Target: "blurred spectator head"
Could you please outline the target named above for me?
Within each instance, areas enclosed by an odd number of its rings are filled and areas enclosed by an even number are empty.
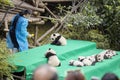
[[[58,80],[58,76],[55,68],[49,65],[45,65],[38,67],[34,72],[33,74],[33,78],[31,79],[36,80]]]
[[[68,70],[67,75],[65,79],[66,80],[85,80],[85,79],[84,75],[79,71],[81,70],[76,70],[74,71],[69,71]]]
[[[111,73],[106,73],[102,78],[102,80],[119,80],[119,79],[115,74]]]

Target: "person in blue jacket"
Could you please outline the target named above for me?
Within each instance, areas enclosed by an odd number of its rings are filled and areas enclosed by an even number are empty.
[[[16,16],[12,19],[10,29],[8,33],[6,39],[7,37],[6,43],[7,41],[7,47],[12,50],[13,53],[18,52],[19,50],[19,52],[23,51],[28,50],[28,44],[27,37],[32,37],[32,35],[27,32],[28,21],[28,17],[29,19],[30,15],[32,12],[31,10],[22,10],[22,11],[15,15]]]

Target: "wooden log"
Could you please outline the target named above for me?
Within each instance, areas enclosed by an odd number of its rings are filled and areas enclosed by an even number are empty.
[[[18,12],[12,11],[8,11],[8,13],[15,14]],[[5,13],[7,11],[3,9],[0,9],[0,13],[1,12]]]
[[[62,20],[57,18],[56,20],[56,18],[52,18],[43,16],[38,16],[38,18],[48,19],[51,20],[55,20],[59,22]]]
[[[60,24],[61,23],[59,27],[57,28],[55,32],[58,32],[62,27],[65,22],[66,18],[70,15],[68,14],[61,20]]]
[[[69,2],[73,0],[41,0],[44,2],[54,2],[52,3],[61,2]]]
[[[41,13],[37,11],[35,11],[31,14],[35,17],[37,17],[41,15]]]
[[[41,21],[41,18],[31,18],[30,17],[29,22],[37,22]]]
[[[45,5],[41,0],[41,3],[43,3],[46,10],[55,18],[57,18],[57,16]]]
[[[5,25],[4,31],[7,32],[9,31],[8,26],[8,20],[6,18],[4,23]]]
[[[46,5],[45,8],[54,18],[58,18],[57,17]]]
[[[34,31],[35,36],[34,37],[34,46],[38,45],[35,43],[37,43],[36,40],[37,42],[38,32],[38,26],[36,24],[35,29],[35,33]]]
[[[42,9],[39,8],[33,7],[22,6],[19,7],[24,8],[34,10],[42,12],[45,12],[45,9],[40,8]]]
[[[36,44],[39,45],[41,44],[39,43],[45,36],[46,38],[46,34],[47,35],[56,28],[59,24],[58,22],[51,28],[43,35],[38,39]]]
[[[45,21],[41,20],[40,22],[35,22],[32,24],[45,24]]]
[[[63,26],[66,21],[67,17],[70,15],[79,8],[81,3],[83,3],[82,0],[77,3],[79,4],[74,5],[70,12],[70,13],[67,14],[61,21],[61,23],[57,30],[54,32],[58,32]]]
[[[14,77],[21,80],[25,80],[25,78],[19,76],[13,75],[12,76]]]
[[[38,7],[43,8],[44,8],[45,4],[44,4],[40,2],[38,5]]]
[[[31,5],[25,2],[23,4],[22,1],[20,0],[13,0],[14,5],[17,6],[21,3],[22,3],[20,6],[22,8],[24,8],[34,10],[42,12],[45,12],[45,9],[41,8],[38,8]]]

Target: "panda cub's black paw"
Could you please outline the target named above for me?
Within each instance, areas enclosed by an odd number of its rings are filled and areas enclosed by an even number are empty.
[[[58,67],[62,66],[61,65],[61,63],[59,63]]]

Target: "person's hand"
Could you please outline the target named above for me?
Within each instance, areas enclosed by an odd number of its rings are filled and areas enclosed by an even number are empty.
[[[34,37],[34,34],[29,34],[28,36],[29,38]]]

